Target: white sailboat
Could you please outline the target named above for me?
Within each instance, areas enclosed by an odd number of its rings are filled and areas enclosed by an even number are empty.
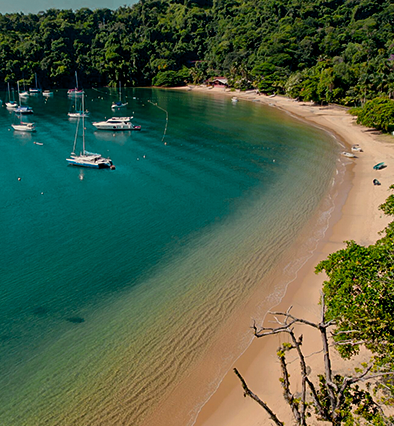
[[[42,91],[42,89],[38,87],[37,82],[37,73],[35,73],[35,86],[34,88],[30,88],[29,90],[29,94],[40,94]]]
[[[31,106],[20,105],[13,111],[18,114],[33,114],[34,112]],[[21,103],[20,90],[19,85],[19,81],[17,82],[18,94],[18,98],[20,103]]]
[[[119,109],[124,107],[128,105],[128,103],[123,103],[121,99],[121,83],[119,80],[119,101],[115,102],[113,102],[111,108],[114,109]]]
[[[23,85],[24,87],[22,92],[19,92],[19,98],[25,98],[29,96],[29,92],[25,89],[25,82],[23,78]]]
[[[84,92],[83,90],[78,88],[78,80],[77,73],[75,70],[75,76],[76,84],[75,88],[71,89],[68,90],[67,93],[68,96],[79,96],[84,94]]]
[[[69,119],[70,118],[75,118],[84,117],[88,117],[90,114],[90,112],[86,110],[79,106],[81,106],[81,102],[77,102],[77,101],[79,98],[78,96],[74,96],[75,99],[73,111],[68,112]]]
[[[21,114],[15,114],[16,117],[18,117],[18,121],[15,123],[11,124],[14,130],[24,132],[34,132],[36,131],[35,127],[35,123],[25,122],[23,121],[22,116]]]
[[[18,107],[18,103],[14,100],[11,100],[11,95],[10,86],[9,82],[7,83],[8,87],[8,101],[5,102],[6,107],[9,109],[14,109]]]
[[[85,118],[82,114],[82,150],[79,155],[75,153],[78,136],[79,124],[81,120],[79,116],[78,118],[74,142],[73,151],[70,156],[67,160],[70,165],[82,167],[95,168],[109,168],[114,169],[115,167],[112,162],[110,158],[103,158],[100,154],[87,152],[85,148]],[[82,94],[82,110],[84,110],[84,97]]]

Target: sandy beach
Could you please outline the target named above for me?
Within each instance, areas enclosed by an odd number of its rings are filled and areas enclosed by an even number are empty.
[[[347,109],[337,106],[317,106],[307,102],[298,102],[282,96],[269,97],[251,92],[243,92],[197,86],[182,89],[210,96],[218,96],[237,97],[239,102],[256,102],[278,109],[310,124],[324,129],[335,135],[343,151],[351,152],[351,146],[358,144],[362,151],[353,159],[346,159],[346,172],[343,181],[330,191],[336,192],[334,210],[331,215],[328,228],[313,254],[304,264],[290,283],[279,305],[266,308],[283,312],[291,306],[293,315],[319,323],[321,316],[319,301],[321,287],[325,278],[323,274],[316,275],[314,271],[317,264],[331,253],[344,247],[347,240],[355,240],[358,244],[368,245],[374,243],[379,237],[379,233],[391,221],[377,209],[390,194],[389,186],[394,182],[394,162],[393,137],[356,124],[356,118],[347,113]],[[216,352],[220,355],[227,333],[221,333],[205,358],[143,424],[149,426],[158,424],[176,426],[260,426],[273,424],[268,415],[255,401],[243,397],[243,390],[231,367],[217,386],[214,378],[218,376]],[[287,337],[282,334],[258,339],[254,338],[248,348],[233,364],[243,376],[250,389],[271,407],[281,421],[287,424],[293,424],[291,411],[283,399],[282,390],[279,380],[280,367],[275,353],[282,342],[287,341]],[[304,327],[296,330],[303,334],[303,349],[312,379],[322,372],[321,336],[313,329]],[[351,373],[356,365],[368,358],[366,353],[349,362],[344,362],[333,350],[332,357],[334,372]],[[291,257],[299,255],[308,231],[301,235],[269,279],[275,282]],[[296,393],[300,390],[299,362],[291,353],[288,358],[292,391]],[[245,323],[253,324],[247,305],[237,312],[238,317],[229,319],[229,323],[244,330]],[[383,161],[387,164],[387,168],[377,171],[373,169],[374,165]],[[259,296],[258,291],[254,296],[255,300],[251,306],[255,306]],[[372,185],[375,178],[379,179],[381,186]],[[267,316],[264,325],[269,326],[271,318]],[[196,413],[196,407],[201,407]],[[205,394],[201,394],[203,387]]]
[[[319,295],[324,276],[314,274],[314,267],[329,254],[343,247],[346,240],[355,240],[358,244],[368,245],[375,242],[379,237],[378,233],[391,221],[378,210],[378,206],[383,203],[390,193],[388,188],[394,181],[394,168],[390,167],[394,161],[393,138],[356,124],[356,119],[347,113],[347,109],[335,106],[314,106],[307,102],[297,102],[282,96],[269,97],[251,92],[232,92],[217,88],[195,87],[191,90],[218,93],[227,96],[237,96],[239,102],[250,101],[263,103],[291,114],[301,119],[319,126],[335,134],[349,152],[352,145],[359,144],[363,151],[347,166],[351,185],[350,189],[342,189],[343,199],[337,202],[336,209],[331,218],[329,228],[315,253],[301,269],[296,280],[290,285],[280,305],[275,307],[275,311],[285,311],[290,305],[294,315],[318,322],[320,318]],[[292,415],[282,396],[282,389],[279,382],[280,370],[276,355],[277,348],[286,339],[285,335],[256,339],[234,365],[241,373],[252,391],[268,404],[285,424],[292,424]],[[227,374],[216,391],[205,404],[198,415],[195,426],[257,426],[273,424],[264,410],[249,398],[245,398],[239,381],[231,369]],[[304,335],[303,349],[313,376],[322,372],[322,353],[314,353],[321,350],[319,335],[313,330],[304,328],[298,331]],[[333,352],[333,371],[350,373],[361,358],[348,362],[343,361]],[[290,357],[292,373],[291,380],[293,392],[299,391],[298,361]],[[373,170],[373,165],[383,161],[389,166],[381,171]],[[380,180],[382,186],[376,186],[371,182],[376,178]]]

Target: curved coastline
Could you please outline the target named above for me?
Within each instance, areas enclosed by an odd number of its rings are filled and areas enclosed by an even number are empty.
[[[314,269],[317,263],[328,255],[344,246],[344,241],[352,239],[361,244],[369,245],[378,239],[378,234],[390,220],[379,212],[378,207],[389,195],[388,189],[394,178],[394,172],[387,169],[381,174],[384,181],[381,187],[374,187],[372,181],[376,176],[372,166],[380,161],[390,162],[394,157],[391,142],[392,138],[355,124],[354,118],[347,113],[345,108],[334,106],[318,107],[279,96],[272,98],[252,92],[237,92],[237,96],[240,101],[249,101],[261,103],[278,109],[314,126],[320,127],[331,133],[348,148],[357,143],[362,147],[363,151],[356,160],[349,161],[346,167],[346,176],[334,184],[330,194],[335,193],[334,209],[330,213],[326,230],[321,234],[311,255],[306,257],[295,273],[294,277],[288,281],[280,302],[262,307],[266,311],[275,307],[275,310],[286,310],[289,306],[293,306],[293,314],[317,321],[320,315],[318,303],[321,285],[324,279],[323,275],[315,276]],[[267,415],[255,402],[243,397],[242,387],[230,368],[219,383],[211,383],[209,394],[195,402],[195,410],[189,411],[190,424],[197,426],[225,426],[260,425],[269,420]],[[250,388],[269,404],[283,421],[287,422],[291,421],[291,413],[284,401],[279,380],[280,368],[276,361],[276,350],[284,336],[276,336],[257,341],[255,338],[232,366],[237,367],[247,381]],[[166,402],[160,411],[162,424],[183,425],[173,398]],[[308,355],[320,350],[319,344],[308,330],[302,330],[304,337],[304,350]],[[215,96],[233,96],[234,92],[197,86],[188,90],[205,92]],[[193,372],[188,379],[188,384],[181,386],[177,392],[178,397],[193,388],[192,383],[199,378],[202,370]],[[319,374],[320,360],[318,353],[308,360],[314,374]],[[353,367],[352,363],[344,363],[336,357],[338,371],[348,370]],[[300,236],[294,246],[302,245],[312,232],[308,231]],[[290,251],[280,265],[282,269],[286,268],[293,252]],[[292,377],[295,388],[299,385],[295,369]],[[319,219],[318,214],[312,221],[316,225]],[[205,378],[208,372],[203,371]]]

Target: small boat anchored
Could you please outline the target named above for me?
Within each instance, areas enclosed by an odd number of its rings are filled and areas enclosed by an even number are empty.
[[[78,137],[78,132],[79,128],[80,118],[78,117],[74,142],[73,151],[67,161],[69,165],[82,167],[93,168],[99,168],[97,169],[106,168],[115,169],[111,159],[102,157],[99,153],[93,153],[86,151],[85,146],[85,124],[84,115],[82,115],[82,150],[79,155],[75,153],[76,145]],[[82,94],[82,111],[84,108],[84,97]]]
[[[119,80],[119,101],[115,102],[112,103],[111,108],[112,109],[119,109],[127,106],[129,104],[126,102],[122,102],[121,97],[121,83]]]
[[[37,80],[37,75],[35,72],[35,86],[34,88],[30,88],[29,90],[29,94],[40,94],[42,91],[42,89],[38,87]]]
[[[69,112],[68,113],[69,118],[73,118],[88,117],[90,114],[90,112],[82,108],[80,99],[77,95],[73,98],[75,99],[74,103],[73,110]]]
[[[67,93],[68,96],[80,96],[84,94],[84,93],[83,89],[79,89],[78,86],[78,80],[77,73],[75,70],[75,76],[76,84],[75,88],[71,89],[68,90]]]
[[[94,122],[91,124],[97,128],[95,129],[102,130],[115,130],[119,131],[126,130],[141,130],[141,126],[137,125],[133,125],[132,122],[133,117],[113,117],[105,121],[98,122]]]
[[[18,107],[18,103],[14,100],[11,100],[11,94],[9,82],[7,83],[8,87],[8,101],[5,102],[6,108],[9,109],[13,109]]]
[[[34,112],[32,107],[28,106],[18,106],[15,110],[14,112],[17,114],[33,114]]]
[[[19,114],[19,122],[15,123],[16,124],[11,124],[14,130],[24,132],[30,132],[28,133],[34,132],[36,131],[35,124],[36,123],[25,122],[22,120],[22,116],[23,115]]]

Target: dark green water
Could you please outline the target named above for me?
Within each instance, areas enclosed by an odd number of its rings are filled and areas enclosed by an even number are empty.
[[[73,145],[76,122],[66,116],[72,105],[65,91],[56,91],[53,98],[30,97],[27,103],[35,109],[36,134],[16,133],[10,127],[12,114],[3,107],[0,111],[0,142],[2,150],[0,224],[1,235],[0,334],[0,424],[9,426],[34,425],[57,425],[140,424],[154,406],[152,391],[166,395],[179,376],[190,370],[214,337],[215,329],[259,284],[315,211],[333,179],[337,147],[332,137],[269,108],[246,102],[231,103],[230,99],[187,92],[140,89],[123,91],[129,104],[121,113],[112,114],[110,105],[117,97],[116,91],[87,91],[85,102],[91,114],[86,121],[87,150],[111,156],[117,170],[96,170],[73,168],[66,161]],[[98,132],[90,123],[114,115],[134,115],[134,123],[142,126],[142,132]],[[167,114],[151,103],[155,103],[168,112],[168,128],[163,142]],[[183,330],[186,322],[193,332]]]

